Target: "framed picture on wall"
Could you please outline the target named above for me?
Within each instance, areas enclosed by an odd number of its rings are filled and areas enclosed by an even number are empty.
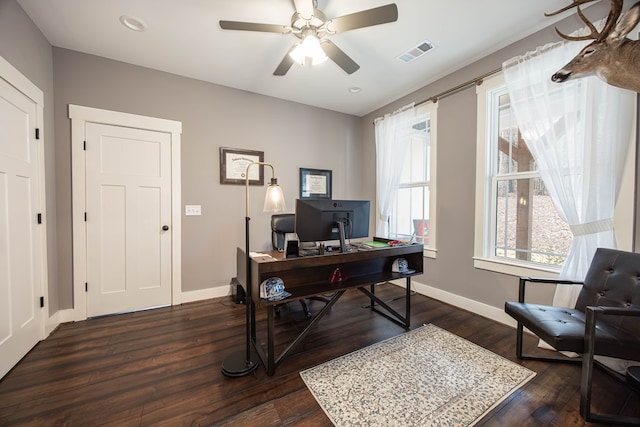
[[[332,171],[330,170],[312,169],[300,168],[300,198],[309,198],[332,199]]]
[[[259,151],[220,147],[220,184],[227,184],[246,185],[246,177],[247,167],[250,163],[257,162],[264,162],[264,152]],[[264,185],[264,169],[262,165],[252,167],[249,171],[249,185]]]

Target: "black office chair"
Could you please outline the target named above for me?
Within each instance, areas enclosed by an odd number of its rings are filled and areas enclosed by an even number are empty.
[[[295,214],[274,214],[271,218],[272,240],[272,245],[273,249],[282,252],[285,250],[286,233],[295,233]],[[313,316],[304,299],[299,299],[300,303],[307,318],[309,319]],[[321,301],[326,304],[329,300],[319,296],[313,296],[306,299]],[[276,305],[276,314],[279,315],[279,309]]]
[[[272,241],[273,250],[283,252],[285,248],[285,238],[287,233],[295,233],[295,214],[285,213],[287,214],[276,214],[272,215],[271,219]]]
[[[557,360],[568,361],[563,356],[541,356],[523,354],[523,331],[525,327],[559,351],[569,351],[582,355],[580,359],[570,359],[582,364],[580,412],[585,421],[602,422],[609,424],[640,425],[640,418],[593,413],[591,409],[592,379],[594,356],[599,355],[640,362],[640,254],[600,248],[596,251],[583,283],[564,280],[521,278],[518,302],[505,302],[505,312],[517,320],[516,347],[516,356],[521,359]],[[575,308],[555,307],[525,302],[525,283],[561,283],[582,286]],[[640,382],[640,367],[628,369],[626,383],[637,389]],[[624,381],[626,377],[610,371],[617,378]]]

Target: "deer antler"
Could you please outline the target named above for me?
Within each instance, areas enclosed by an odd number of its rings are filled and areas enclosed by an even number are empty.
[[[594,39],[592,40],[603,41],[615,27],[617,21],[621,14],[623,6],[623,0],[611,0],[611,8],[604,27],[601,32],[598,32],[594,24],[590,22],[583,13],[579,6],[591,2],[595,0],[573,0],[572,4],[569,5],[552,13],[545,13],[545,16],[549,17],[553,16],[575,7],[577,8],[577,12],[582,21],[586,24],[591,31],[590,35],[582,36],[569,36],[561,32],[556,28],[558,35],[564,39],[572,41],[587,40]]]

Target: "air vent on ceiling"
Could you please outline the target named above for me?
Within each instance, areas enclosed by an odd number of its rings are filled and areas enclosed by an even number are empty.
[[[430,41],[426,40],[416,46],[410,49],[397,58],[406,63],[412,62],[434,48],[433,44]]]

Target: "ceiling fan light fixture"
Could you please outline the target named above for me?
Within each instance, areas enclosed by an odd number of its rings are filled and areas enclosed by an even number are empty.
[[[294,49],[290,53],[291,58],[300,65],[308,64],[313,66],[318,65],[327,60],[327,56],[320,45],[319,39],[313,34],[306,35],[302,42],[296,45]]]
[[[295,63],[312,66],[317,65],[329,59],[349,75],[361,68],[351,57],[330,40],[328,36],[352,30],[394,22],[398,21],[398,6],[394,3],[328,19],[318,7],[318,0],[293,0],[294,12],[290,19],[290,26],[253,22],[219,20],[220,29],[227,30],[236,30],[288,34],[295,36],[301,41],[291,47],[274,71],[273,76],[284,76]]]

